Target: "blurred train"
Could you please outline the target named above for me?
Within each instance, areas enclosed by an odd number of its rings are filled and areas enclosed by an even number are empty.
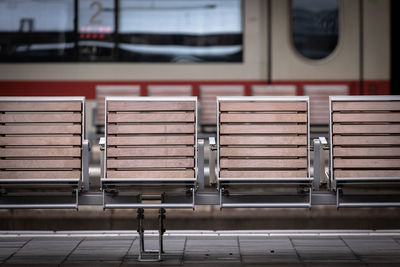
[[[387,0],[245,0],[201,0],[191,1],[173,0],[169,1],[149,0],[0,0],[0,96],[84,96],[89,100],[95,98],[96,85],[136,85],[140,87],[140,96],[149,95],[148,86],[153,85],[191,85],[191,94],[202,97],[201,87],[205,85],[228,85],[243,86],[243,95],[253,95],[252,86],[267,84],[287,84],[296,86],[296,95],[303,95],[305,85],[345,85],[349,95],[390,94],[391,70],[391,2]]]

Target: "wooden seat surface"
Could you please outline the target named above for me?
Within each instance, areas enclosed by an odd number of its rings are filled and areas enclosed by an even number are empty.
[[[140,98],[129,98],[125,99],[107,98],[106,153],[106,178],[130,178],[134,179],[165,178],[195,178],[196,141],[197,101],[195,97],[166,99],[147,97]]]
[[[253,85],[252,88],[252,96],[296,96],[297,90],[296,86],[294,85]]]
[[[310,123],[313,125],[329,125],[329,96],[340,95],[344,96],[349,95],[349,89],[347,85],[305,85],[303,88],[303,95],[310,97]]]
[[[0,179],[80,179],[82,170],[82,148],[84,115],[83,114],[84,98],[0,98]]]
[[[201,124],[205,124],[208,125],[212,124],[216,125],[216,98],[219,96],[244,96],[244,86],[240,85],[204,85],[200,86],[200,90],[201,118]]]
[[[133,97],[140,96],[140,85],[96,85],[96,113],[95,124],[99,126],[104,125],[105,116],[104,112],[105,108],[105,96],[124,96]]]
[[[346,178],[359,178],[400,177],[400,97],[366,97],[359,96],[346,98],[336,97],[331,97],[330,103],[332,112],[331,115],[331,124],[332,138],[331,147],[333,164],[332,165],[332,171],[335,179]]]
[[[308,178],[308,106],[307,97],[284,98],[244,97],[242,98],[219,98],[218,102],[219,108],[219,127],[218,131],[219,145],[219,178]]]
[[[148,88],[148,95],[151,96],[192,96],[192,86],[190,85],[149,85]]]

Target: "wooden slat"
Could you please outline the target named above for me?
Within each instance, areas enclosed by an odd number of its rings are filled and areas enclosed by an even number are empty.
[[[195,110],[195,101],[108,101],[108,111],[191,111]]]
[[[395,111],[399,111],[400,109],[400,101],[342,101],[344,102],[337,101],[333,101],[332,104],[332,111],[388,111],[390,110]]]
[[[165,171],[152,171],[148,170],[150,171],[107,171],[107,178],[194,178],[194,170],[187,170]]]
[[[307,151],[306,147],[301,147],[295,148],[297,147],[287,148],[278,148],[274,147],[270,148],[252,148],[244,147],[246,148],[240,147],[220,147],[220,157],[285,157],[289,156],[294,157],[303,157],[307,156]]]
[[[71,148],[66,147],[58,148],[34,148],[31,147],[27,148],[4,148],[0,150],[0,157],[79,157],[81,154],[81,149],[78,147]]]
[[[267,122],[265,123],[272,122],[307,122],[307,114],[243,114],[227,113],[224,113],[220,114],[220,123],[229,122]]]
[[[194,167],[194,158],[180,158],[178,159],[141,159],[125,160],[107,159],[107,168],[190,168]]]
[[[366,157],[387,156],[385,157],[392,156],[400,157],[400,147],[334,147],[333,152],[333,156],[348,157]]]
[[[192,94],[192,86],[190,85],[149,85],[147,90],[149,96],[191,96]]]
[[[70,145],[81,145],[81,136],[50,136],[52,137],[46,136],[42,137],[42,136],[38,137],[30,136],[13,136],[11,137],[0,137],[0,146],[47,146]]]
[[[303,101],[283,102],[262,101],[252,102],[245,102],[225,101],[227,102],[221,101],[220,104],[220,111],[307,111],[307,102]]]
[[[195,122],[194,112],[189,113],[149,113],[145,114],[131,113],[108,114],[108,122]]]
[[[7,125],[0,126],[0,134],[80,134],[81,132],[81,125],[43,125],[39,126],[37,125],[33,126],[21,125],[11,125],[13,126],[8,125]]]
[[[250,136],[241,136],[220,136],[220,145],[307,145],[307,136]]]
[[[287,125],[281,124],[283,125],[220,125],[220,133],[223,134],[246,134],[244,133],[251,134],[307,134],[307,125]]]
[[[45,179],[74,178],[80,178],[81,176],[81,172],[79,171],[0,171],[0,178],[3,179]]]
[[[333,113],[333,122],[400,122],[400,113],[346,113]]]
[[[110,157],[151,157],[156,156],[154,157],[160,156],[164,157],[165,156],[194,156],[194,147],[141,147],[131,148],[133,147],[125,148],[120,148],[122,147],[116,148],[111,147],[107,149],[107,156]]]
[[[107,125],[108,134],[138,134],[147,133],[151,134],[152,133],[164,134],[183,133],[194,133],[194,124],[159,124],[155,125]]]
[[[182,135],[180,136],[133,136],[115,137],[107,136],[107,146],[126,145],[194,145],[194,135]]]
[[[220,173],[220,177],[223,178],[303,178],[307,177],[307,170],[280,171],[237,171],[221,170]]]
[[[396,125],[397,124],[385,125],[348,125],[334,124],[333,127],[333,133],[336,134],[369,134],[390,133],[400,133],[400,124]]]
[[[334,174],[335,178],[353,178],[362,177],[360,178],[369,177],[395,177],[400,178],[400,170],[334,170]]]
[[[266,168],[285,168],[283,169],[292,168],[307,168],[307,159],[231,159],[221,158],[220,161],[220,168],[261,168],[259,169]]]
[[[380,168],[400,168],[400,159],[343,159],[337,158],[335,159],[334,160],[334,168],[361,168],[365,169]]]
[[[399,145],[400,143],[400,136],[333,136],[333,144],[336,145]]]
[[[295,96],[296,94],[296,86],[294,85],[253,85],[252,88],[252,95],[257,96]]]
[[[78,101],[14,101],[16,102],[10,101],[0,101],[0,111],[37,111],[35,112],[44,111],[82,111],[82,102]]]
[[[11,123],[24,122],[29,123],[52,122],[81,122],[82,116],[81,114],[77,113],[74,114],[70,113],[59,114],[55,113],[51,114],[41,113],[43,114],[37,113],[30,114],[28,113],[20,113],[14,114],[16,113],[12,114],[0,114],[0,123]]]
[[[81,168],[81,160],[79,159],[64,159],[62,160],[0,160],[0,168],[7,169],[26,169],[53,168]]]

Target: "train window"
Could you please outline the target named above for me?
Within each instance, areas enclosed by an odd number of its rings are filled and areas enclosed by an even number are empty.
[[[0,61],[67,61],[73,57],[75,44],[74,24],[73,22],[74,14],[74,0],[43,0],[39,1],[31,0],[0,0]]]
[[[212,61],[221,62],[242,62],[242,33],[241,0],[171,0],[167,1],[163,0],[120,0],[119,29],[119,61],[149,62],[208,62]]]
[[[110,0],[0,0],[0,62],[50,62],[81,61],[85,62],[112,61],[143,62],[242,62],[243,45],[242,22],[242,0],[236,0]]]
[[[334,50],[338,42],[338,18],[339,0],[292,0],[291,10],[292,12],[292,36],[295,47],[300,54],[310,59],[321,59],[330,55]]]

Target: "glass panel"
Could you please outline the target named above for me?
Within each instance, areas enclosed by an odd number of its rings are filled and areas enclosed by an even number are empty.
[[[113,60],[114,49],[115,45],[114,40],[115,27],[114,22],[115,12],[114,1],[106,0],[79,0],[79,8],[78,12],[79,16],[78,22],[79,40],[79,59],[85,61],[104,61]]]
[[[75,43],[73,17],[74,19],[74,0],[43,0],[39,1],[31,0],[0,0],[0,61],[61,61],[73,59]]]
[[[241,0],[172,0],[168,1],[158,0],[120,0],[119,29],[119,60],[124,61],[149,62],[199,62],[206,61],[229,62],[242,62],[242,33]]]
[[[336,47],[338,40],[338,0],[292,0],[292,32],[294,44],[295,47],[300,54],[311,59],[321,59],[330,55]]]

